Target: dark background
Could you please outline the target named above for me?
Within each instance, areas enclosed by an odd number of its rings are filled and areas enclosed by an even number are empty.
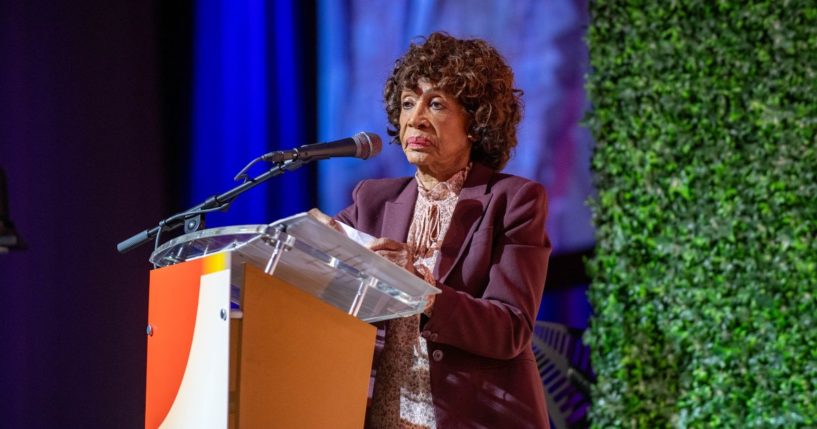
[[[0,291],[2,298],[2,345],[0,427],[143,427],[144,404],[145,329],[150,245],[121,256],[114,248],[118,242],[170,214],[181,199],[179,180],[186,173],[180,161],[186,148],[189,113],[184,107],[189,91],[191,12],[190,2],[114,2],[104,1],[56,2],[51,1],[0,2],[0,165],[8,176],[10,214],[28,249],[0,255]]]

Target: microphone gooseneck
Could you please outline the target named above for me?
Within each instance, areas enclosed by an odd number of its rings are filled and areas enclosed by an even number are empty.
[[[206,201],[192,208],[161,221],[158,226],[141,232],[119,243],[116,247],[120,253],[125,253],[151,240],[155,240],[157,248],[162,231],[170,231],[184,224],[186,232],[191,232],[200,228],[203,224],[204,215],[211,212],[225,209],[241,194],[273,177],[298,168],[307,162],[335,157],[351,157],[366,159],[378,155],[382,148],[382,141],[376,133],[360,132],[352,137],[330,142],[305,145],[295,149],[267,153],[253,160],[236,176],[235,180],[245,179],[240,185],[221,194],[209,197]],[[246,173],[252,165],[263,160],[276,164],[265,173],[253,178],[248,178]],[[5,200],[0,199],[0,233],[3,232],[3,212]],[[0,179],[4,176],[0,170]],[[0,241],[0,248],[5,244]],[[6,238],[0,234],[0,239]]]

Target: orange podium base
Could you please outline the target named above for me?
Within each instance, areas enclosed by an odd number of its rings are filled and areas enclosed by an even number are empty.
[[[250,265],[243,268],[242,303],[243,318],[233,319],[228,317],[230,302],[231,257],[229,253],[221,253],[151,271],[146,398],[146,428],[225,428],[363,428],[376,331],[374,327]]]
[[[240,323],[237,348],[238,378],[237,414],[234,421],[238,428],[351,428],[358,429],[363,428],[375,339],[376,328],[341,311],[252,266],[246,265],[242,297],[243,319]]]

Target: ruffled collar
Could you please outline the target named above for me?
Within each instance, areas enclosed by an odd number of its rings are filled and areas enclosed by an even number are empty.
[[[467,166],[454,174],[447,180],[439,182],[429,189],[425,187],[419,177],[419,171],[415,173],[415,179],[418,185],[418,191],[422,196],[431,201],[441,201],[459,194],[472,167],[473,163],[469,162]]]

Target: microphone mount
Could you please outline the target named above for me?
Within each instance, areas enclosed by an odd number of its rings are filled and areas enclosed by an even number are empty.
[[[288,161],[296,160],[301,159],[301,154],[298,148],[288,150],[276,151],[265,154],[260,157],[260,160],[276,164],[281,163]]]
[[[161,233],[173,230],[183,225],[185,233],[194,232],[204,227],[204,215],[215,211],[226,210],[229,206],[239,195],[271,178],[296,169],[305,164],[301,159],[287,162],[278,163],[268,170],[254,178],[248,178],[241,184],[221,194],[212,196],[200,204],[162,220],[156,227],[141,232],[119,243],[116,249],[121,253],[125,253],[150,241],[155,239],[154,249],[159,247]]]
[[[240,185],[219,195],[211,196],[203,203],[161,221],[158,226],[141,232],[119,243],[116,247],[120,253],[125,253],[155,238],[155,248],[158,248],[162,231],[169,231],[184,225],[185,234],[204,228],[204,215],[213,211],[226,210],[239,195],[273,177],[298,168],[308,162],[334,157],[352,157],[367,159],[378,154],[382,146],[381,138],[375,133],[360,132],[355,136],[331,142],[304,145],[294,149],[267,153],[253,160],[236,175],[235,180],[245,180]],[[249,178],[247,173],[251,166],[261,161],[271,161],[274,165],[268,171],[254,178]]]

